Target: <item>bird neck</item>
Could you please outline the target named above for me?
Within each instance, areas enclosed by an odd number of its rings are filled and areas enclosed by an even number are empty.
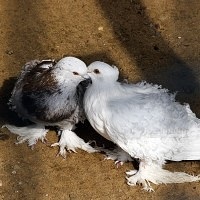
[[[97,89],[100,90],[104,90],[104,91],[108,90],[108,91],[114,87],[116,83],[117,82],[114,82],[110,80],[101,80],[103,81],[98,80],[94,80],[94,82],[92,79],[92,86]]]
[[[106,81],[101,81],[103,82],[97,81],[92,81],[91,88],[89,88],[92,95],[94,92],[96,95],[95,99],[96,98],[99,98],[99,100],[103,101],[104,99],[107,100],[110,98],[108,97],[115,96],[116,90],[115,91],[116,87],[115,89],[116,85],[116,82]]]

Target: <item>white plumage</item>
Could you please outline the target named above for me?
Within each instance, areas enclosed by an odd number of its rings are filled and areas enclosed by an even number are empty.
[[[92,84],[87,88],[84,98],[84,107],[88,120],[97,132],[107,139],[112,141],[116,144],[133,158],[139,159],[139,170],[133,170],[127,173],[127,180],[129,185],[142,184],[145,190],[151,191],[150,181],[155,184],[165,183],[179,183],[196,181],[200,180],[200,176],[194,176],[181,172],[172,172],[162,169],[166,160],[178,161],[185,160],[200,160],[200,121],[191,110],[188,104],[182,105],[175,101],[175,94],[168,94],[168,90],[163,89],[159,86],[150,84],[143,82],[136,84],[129,84],[121,83],[117,81],[119,73],[117,67],[112,67],[105,63],[96,61],[88,66],[88,73],[92,80]]]
[[[36,60],[26,63],[14,87],[10,101],[11,108],[18,113],[21,117],[29,120],[35,123],[35,125],[24,127],[18,127],[11,125],[5,125],[10,131],[20,136],[18,138],[19,143],[27,141],[30,146],[36,144],[37,140],[41,139],[43,142],[48,131],[44,126],[58,126],[60,131],[61,136],[59,142],[52,145],[53,146],[60,145],[60,154],[65,157],[66,153],[66,149],[70,151],[75,151],[77,147],[83,149],[89,152],[94,152],[95,150],[87,143],[86,143],[72,131],[77,123],[85,119],[85,115],[82,104],[83,98],[87,83],[85,82],[88,77],[87,72],[87,68],[84,62],[74,57],[66,57],[56,62],[52,60],[46,60],[40,61]]]

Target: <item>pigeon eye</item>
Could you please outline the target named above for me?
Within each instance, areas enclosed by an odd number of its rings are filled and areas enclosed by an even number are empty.
[[[79,75],[79,73],[77,72],[73,72],[74,75]]]
[[[100,74],[100,71],[97,69],[95,69],[94,72],[96,74]]]

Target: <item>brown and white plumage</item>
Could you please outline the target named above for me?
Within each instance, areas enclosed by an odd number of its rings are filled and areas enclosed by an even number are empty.
[[[74,57],[64,57],[56,63],[54,60],[34,60],[26,63],[14,87],[10,101],[11,108],[17,112],[21,117],[30,120],[36,124],[26,127],[17,127],[10,125],[5,125],[10,131],[19,135],[19,142],[28,141],[30,146],[35,144],[38,139],[44,140],[47,131],[44,126],[58,126],[61,131],[61,137],[58,143],[53,144],[53,146],[58,145],[60,146],[60,154],[64,156],[66,152],[65,147],[69,150],[75,151],[76,148],[80,148],[90,152],[96,151],[91,146],[76,135],[72,130],[79,121],[83,121],[85,117],[82,104],[83,95],[85,90],[84,83],[80,83],[83,81],[86,82],[87,74],[87,68],[84,62]]]

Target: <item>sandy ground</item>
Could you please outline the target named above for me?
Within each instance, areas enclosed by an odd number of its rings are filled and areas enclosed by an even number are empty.
[[[76,0],[45,0],[41,1],[31,0],[0,0],[0,107],[0,124],[17,121],[14,113],[9,112],[6,105],[16,77],[24,63],[32,59],[59,58],[65,55],[72,55],[83,59],[87,64],[96,60],[102,60],[118,66],[122,77],[132,82],[143,80],[163,85],[173,91],[179,91],[177,98],[181,102],[189,102],[192,109],[200,118],[200,61],[200,0],[150,0],[125,0],[121,1],[97,0],[80,1]],[[175,184],[154,186],[155,193],[142,192],[141,187],[129,187],[125,181],[125,172],[133,167],[131,163],[127,163],[117,169],[111,161],[106,161],[101,153],[90,154],[80,151],[76,154],[68,154],[67,159],[56,157],[58,149],[47,146],[58,140],[54,131],[50,131],[48,135],[48,144],[38,143],[33,151],[25,144],[15,145],[16,137],[5,129],[1,129],[0,144],[0,199],[11,200],[52,200],[56,199],[63,200],[113,200],[142,199],[165,200],[169,199],[194,200],[200,199],[200,183]],[[165,166],[171,170],[185,171],[196,174],[200,174],[200,162],[188,162],[170,163]],[[81,126],[77,131],[86,141],[96,138],[99,145],[106,144],[106,141],[97,136],[90,127]]]

